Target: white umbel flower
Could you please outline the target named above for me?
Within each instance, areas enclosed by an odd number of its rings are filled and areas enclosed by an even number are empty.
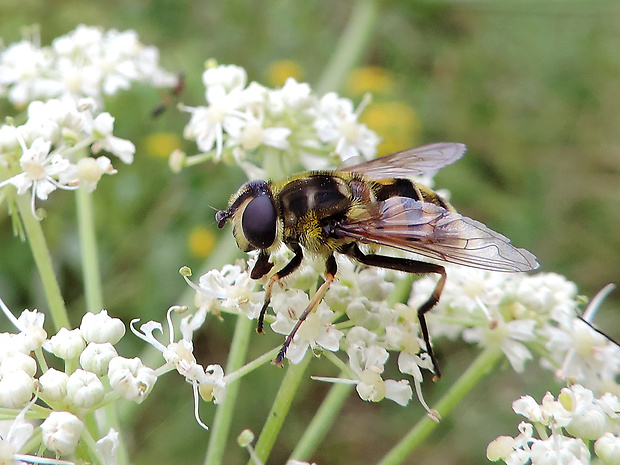
[[[148,395],[152,389],[157,379],[155,372],[150,368],[143,365],[142,361],[138,358],[128,359],[121,357],[116,357],[109,362],[108,375],[111,387],[120,395],[126,399],[141,403]]]
[[[80,356],[79,361],[83,369],[94,373],[99,376],[103,376],[107,374],[110,360],[119,355],[118,354],[112,344],[108,342],[100,344],[101,343],[90,342]]]
[[[80,333],[86,342],[93,342],[101,344],[105,343],[116,344],[123,336],[125,332],[125,327],[123,323],[120,319],[110,317],[106,310],[101,310],[97,315],[90,312],[85,314],[80,325]]]
[[[0,376],[0,407],[13,408],[21,407],[27,404],[30,400],[34,391],[35,383],[34,378],[22,370],[14,370]]]
[[[38,380],[40,391],[40,396],[45,400],[55,402],[63,400],[67,394],[67,384],[69,380],[69,376],[64,372],[59,371],[53,368],[49,368],[44,374],[40,376]]]
[[[71,413],[63,411],[52,411],[49,416],[41,425],[43,444],[50,450],[60,456],[68,455],[74,452],[81,435],[84,428],[84,423],[76,416]]]
[[[79,369],[70,375],[67,385],[67,395],[66,400],[78,408],[91,408],[97,406],[103,399],[105,395],[105,389],[99,377],[94,373]]]
[[[58,357],[64,360],[68,360],[77,359],[84,349],[85,347],[85,342],[81,335],[81,333],[79,329],[68,330],[63,327],[58,332],[58,333],[50,338],[48,346],[51,351]]]

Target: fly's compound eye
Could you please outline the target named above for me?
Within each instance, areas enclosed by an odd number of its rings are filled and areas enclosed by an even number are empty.
[[[243,233],[250,244],[258,249],[267,249],[274,243],[276,236],[276,229],[277,221],[275,208],[269,195],[259,195],[250,201],[247,205],[242,216],[242,227]]]

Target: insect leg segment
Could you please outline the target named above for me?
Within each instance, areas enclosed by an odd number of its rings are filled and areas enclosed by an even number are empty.
[[[250,274],[251,279],[256,280],[260,279],[270,271],[273,267],[273,263],[269,262],[270,254],[264,250],[260,250],[257,260]]]
[[[333,254],[327,257],[325,275],[325,280],[317,290],[304,311],[299,317],[294,327],[288,335],[274,362],[277,366],[282,366],[286,352],[299,328],[309,315],[317,306],[323,298],[329,287],[335,280],[335,276],[337,271],[337,264]]]
[[[265,288],[265,299],[259,315],[257,326],[257,332],[263,333],[264,321],[265,314],[271,300],[272,288],[277,281],[285,277],[297,269],[301,264],[303,257],[303,252],[301,246],[295,242],[288,244],[295,254],[289,263],[271,277]],[[257,262],[250,276],[254,279],[254,273],[258,274],[264,270],[265,265],[263,262],[266,260],[260,256],[268,254],[261,252]],[[261,268],[257,271],[259,264]]]
[[[356,243],[352,243],[343,248],[341,251],[363,264],[373,266],[411,273],[418,274],[426,274],[431,273],[440,275],[440,278],[428,300],[417,310],[420,327],[424,341],[426,345],[426,350],[431,359],[435,373],[434,380],[438,380],[441,376],[441,373],[431,345],[425,314],[433,308],[439,300],[446,280],[446,275],[445,268],[440,265],[399,257],[393,257],[374,254],[365,254],[361,251]]]

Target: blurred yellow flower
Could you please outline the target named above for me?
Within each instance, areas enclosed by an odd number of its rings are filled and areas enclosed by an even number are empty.
[[[188,247],[193,257],[201,259],[205,258],[210,254],[214,247],[215,243],[215,236],[211,229],[202,226],[198,226],[192,230],[188,238]]]
[[[181,142],[179,136],[173,133],[163,132],[148,135],[144,140],[145,151],[150,155],[162,158],[167,159],[174,150],[179,149]]]
[[[303,76],[303,70],[299,64],[290,60],[280,60],[271,64],[267,71],[267,78],[270,84],[275,87],[279,87],[283,85],[287,78],[291,77],[299,82]]]
[[[419,143],[421,128],[421,123],[417,114],[413,108],[405,104],[398,102],[388,102],[384,103],[372,103],[362,114],[360,120],[377,133],[383,139],[381,144],[378,147],[378,156],[384,155],[411,147]]]
[[[392,92],[394,87],[394,79],[391,72],[381,67],[364,67],[353,70],[348,77],[346,85],[348,92],[354,95],[360,95],[369,92],[373,94],[384,94]]]

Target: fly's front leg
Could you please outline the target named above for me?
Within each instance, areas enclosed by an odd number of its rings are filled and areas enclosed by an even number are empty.
[[[264,333],[263,326],[264,328],[264,320],[265,314],[271,300],[272,288],[275,283],[276,282],[296,270],[301,264],[303,257],[303,252],[298,243],[286,244],[292,249],[295,254],[288,264],[284,266],[281,270],[274,274],[269,280],[265,289],[265,299],[259,315],[257,326],[257,332]],[[259,254],[259,260],[252,271],[251,276],[254,280],[254,273],[261,261],[261,257]]]
[[[286,352],[299,328],[309,315],[318,305],[327,291],[332,282],[334,282],[337,269],[337,264],[333,255],[331,255],[326,259],[325,280],[316,292],[306,308],[299,318],[291,332],[287,336],[283,345],[275,360],[273,361],[277,366],[282,366]]]
[[[425,344],[427,352],[431,359],[435,373],[434,380],[441,378],[441,373],[431,345],[425,314],[433,308],[438,302],[445,284],[446,278],[445,268],[440,265],[414,260],[403,258],[386,256],[374,254],[364,254],[356,244],[351,244],[341,251],[362,263],[369,266],[373,266],[418,274],[424,274],[433,273],[441,276],[428,300],[417,310],[420,327]]]
[[[256,280],[260,279],[270,271],[273,267],[273,263],[269,262],[270,254],[264,250],[260,250],[257,260],[250,274],[251,279]]]

